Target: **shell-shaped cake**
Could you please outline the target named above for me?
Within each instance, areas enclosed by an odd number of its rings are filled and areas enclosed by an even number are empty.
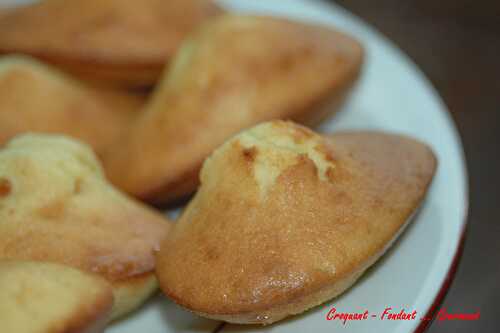
[[[157,272],[162,290],[178,304],[202,316],[237,323],[271,323],[318,305],[340,294],[353,284],[388,248],[402,231],[423,200],[435,172],[436,160],[430,148],[422,143],[402,136],[369,132],[353,132],[322,136],[291,122],[276,121],[261,124],[237,135],[220,146],[205,162],[201,171],[201,186],[169,234],[162,243],[157,262]]]
[[[43,0],[35,3],[6,10],[0,16],[0,53],[22,53],[31,55],[87,78],[103,80],[116,84],[138,86],[154,84],[171,57],[187,34],[205,20],[223,11],[210,0],[74,0],[70,1],[58,0]]]
[[[100,165],[91,149],[82,143],[60,136],[26,134],[15,138],[0,150],[0,259],[30,260],[55,262],[98,274],[107,279],[113,287],[115,302],[111,317],[115,318],[137,307],[156,289],[157,283],[154,275],[155,255],[161,240],[168,231],[170,224],[164,217],[113,188],[106,180]]]
[[[228,14],[219,16],[202,25],[183,44],[135,126],[104,158],[105,169],[112,182],[127,192],[142,199],[159,204],[191,194],[199,183],[198,174],[203,160],[218,146],[237,132],[263,121],[275,119],[291,119],[302,123],[313,124],[336,112],[360,73],[363,57],[362,47],[355,39],[330,27],[292,21],[281,18],[235,15]]]

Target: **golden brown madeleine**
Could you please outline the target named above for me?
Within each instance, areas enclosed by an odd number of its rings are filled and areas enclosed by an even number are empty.
[[[334,112],[360,71],[363,52],[359,43],[350,37],[332,29],[275,18],[231,15],[224,15],[212,20],[204,25],[185,42],[130,135],[122,140],[104,159],[106,172],[114,184],[137,197],[156,203],[163,203],[186,195],[195,190],[198,183],[198,172],[203,160],[219,145],[232,135],[243,129],[262,121],[279,118],[291,119],[308,123],[315,123],[330,113]]]
[[[293,314],[297,314],[337,296],[353,284],[360,275],[384,253],[404,227],[423,199],[435,171],[436,163],[434,155],[426,145],[405,137],[371,132],[348,133],[322,137],[303,127],[287,122],[276,121],[259,125],[238,135],[221,146],[205,161],[201,174],[201,187],[161,246],[157,259],[157,272],[161,289],[178,304],[203,316],[235,323],[271,323]]]
[[[46,65],[28,57],[20,56],[6,56],[0,58],[0,144],[4,143],[17,134],[29,131],[51,133],[62,133],[80,139],[91,145],[100,156],[104,149],[117,139],[122,132],[128,129],[143,101],[140,97],[118,92],[116,90],[96,89],[83,84],[54,68]]]
[[[78,74],[130,85],[152,85],[159,76],[165,64],[176,50],[185,36],[206,19],[222,11],[209,0],[135,0],[131,1],[113,0],[45,0],[38,3],[17,8],[6,13],[0,17],[0,53],[9,53],[16,52],[29,54],[63,67]]]
[[[112,284],[115,297],[115,303],[111,317],[115,318],[135,308],[156,290],[157,284],[154,274],[155,254],[159,247],[160,241],[168,231],[170,224],[167,219],[140,203],[126,196],[112,187],[105,179],[100,165],[89,147],[66,137],[47,135],[22,135],[10,141],[0,152],[0,259],[47,261],[64,264],[103,276]]]
[[[90,274],[62,265],[43,262],[0,260],[0,320],[2,332],[29,333],[93,333],[102,332],[107,321],[113,302],[113,296],[111,286],[103,279],[96,275]]]

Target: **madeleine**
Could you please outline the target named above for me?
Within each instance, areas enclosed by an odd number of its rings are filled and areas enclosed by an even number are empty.
[[[113,0],[44,0],[36,3],[4,11],[0,18],[0,53],[25,53],[57,65],[78,75],[101,80],[116,84],[138,86],[154,84],[164,67],[187,34],[203,21],[222,11],[210,0],[135,0],[131,1]]]
[[[192,193],[199,183],[198,174],[203,160],[218,146],[235,133],[263,121],[273,119],[291,119],[313,125],[336,111],[360,72],[363,56],[362,48],[356,40],[331,28],[296,22],[278,18],[234,15],[224,15],[211,20],[202,26],[185,41],[134,127],[117,145],[109,150],[104,159],[105,169],[112,182],[120,188],[141,199],[157,204],[165,203]]]
[[[436,168],[436,160],[429,147],[417,141],[401,136],[371,132],[357,132],[337,134],[325,137],[290,122],[276,121],[259,125],[236,136],[222,145],[205,162],[201,172],[201,187],[161,246],[157,261],[157,272],[161,289],[178,304],[202,316],[237,323],[257,323],[268,324],[301,312],[334,298],[352,285],[388,248],[402,231],[423,200]]]
[[[106,180],[96,157],[88,146],[62,136],[40,135],[29,134],[16,137],[0,150],[0,259],[26,260],[55,262],[100,275],[112,284],[115,301],[111,318],[116,318],[136,308],[157,289],[157,282],[154,274],[155,260],[154,256],[161,240],[169,230],[170,224],[164,217],[113,188]]]

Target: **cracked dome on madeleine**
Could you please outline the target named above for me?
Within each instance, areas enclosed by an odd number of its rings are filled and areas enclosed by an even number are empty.
[[[436,169],[436,158],[427,145],[403,136],[370,132],[343,132],[331,135],[321,135],[291,122],[275,121],[258,125],[237,135],[220,146],[205,162],[201,171],[201,186],[171,231],[162,242],[157,258],[157,273],[162,291],[180,305],[202,316],[237,323],[271,323],[318,305],[340,294],[352,285],[389,247],[408,223],[424,198]]]

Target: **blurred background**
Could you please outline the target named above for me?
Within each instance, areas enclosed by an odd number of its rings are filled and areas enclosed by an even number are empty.
[[[428,331],[432,333],[443,332],[500,332],[500,311],[498,303],[500,299],[500,201],[497,195],[500,185],[500,1],[444,0],[439,1],[425,0],[338,0],[337,3],[375,27],[409,55],[427,76],[443,98],[456,123],[464,144],[468,167],[470,188],[470,203],[469,218],[464,250],[455,278],[442,305],[450,312],[472,312],[480,310],[481,320],[471,322],[461,321],[434,322]]]

